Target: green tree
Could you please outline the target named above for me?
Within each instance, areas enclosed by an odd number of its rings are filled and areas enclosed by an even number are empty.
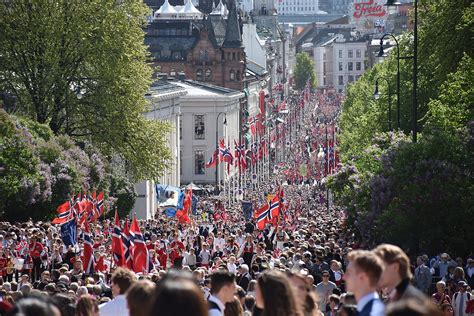
[[[314,70],[314,62],[307,53],[298,53],[296,57],[296,64],[294,72],[296,88],[300,90],[303,89],[308,81],[308,79],[313,89],[316,85],[316,76]]]
[[[0,3],[0,88],[18,97],[19,112],[41,123],[47,123],[56,135],[66,133],[76,141],[89,141],[109,157],[117,155],[129,166],[130,175],[137,179],[159,177],[171,155],[166,148],[164,138],[169,129],[167,124],[145,119],[142,114],[148,108],[145,96],[151,81],[151,69],[146,62],[147,58],[143,27],[146,22],[147,7],[140,1],[93,0],[89,1],[65,0],[19,0]]]

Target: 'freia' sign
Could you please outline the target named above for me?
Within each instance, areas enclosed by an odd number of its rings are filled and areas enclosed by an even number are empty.
[[[367,17],[371,16],[376,17],[383,17],[386,13],[382,5],[378,4],[379,3],[374,3],[374,0],[368,0],[368,2],[355,3],[354,5],[355,5],[353,16],[354,18],[358,19],[362,17]]]

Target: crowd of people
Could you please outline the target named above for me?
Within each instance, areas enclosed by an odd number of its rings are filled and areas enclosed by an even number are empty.
[[[257,206],[265,202],[269,193],[282,189],[285,197],[285,210],[277,222],[268,222],[263,229],[257,229],[255,219],[246,220],[239,205],[225,208],[226,215],[221,217],[213,199],[202,198],[199,203],[197,215],[193,215],[191,224],[186,226],[158,211],[154,219],[139,221],[152,264],[151,272],[137,273],[114,264],[111,242],[114,223],[110,220],[97,221],[92,227],[91,232],[95,262],[94,273],[85,273],[81,257],[85,242],[80,236],[76,246],[64,246],[58,227],[47,222],[0,223],[0,315],[117,316],[178,315],[195,316],[277,316],[322,315],[326,316],[437,315],[465,316],[474,315],[474,301],[471,292],[474,282],[474,256],[467,258],[451,257],[447,254],[422,254],[412,259],[399,247],[387,244],[365,245],[346,224],[344,211],[327,203],[327,192],[321,185],[321,178],[314,177],[314,181],[297,181],[284,178],[284,174],[270,181],[259,183],[244,195]],[[300,143],[305,144],[321,120],[314,118],[325,111],[308,111],[298,134]],[[310,147],[303,157],[307,163],[311,160],[311,150],[318,149]],[[326,118],[335,119],[335,109],[324,112]],[[290,153],[287,159],[302,159]]]
[[[252,221],[201,221],[197,219],[192,226],[186,227],[164,217],[142,222],[147,246],[153,258],[154,268],[150,273],[135,273],[125,268],[112,266],[108,221],[97,224],[93,233],[96,262],[103,264],[93,274],[87,275],[84,271],[82,262],[73,247],[65,248],[56,228],[48,223],[0,223],[2,273],[0,292],[2,312],[11,315],[247,315],[445,315],[465,316],[472,314],[473,299],[471,292],[474,280],[474,259],[452,259],[446,254],[430,257],[422,254],[412,261],[398,246],[382,244],[369,251],[344,224],[344,218],[340,211],[332,207],[328,211],[320,199],[323,194],[317,186],[288,185],[285,189],[290,220],[274,228],[270,222],[263,231],[257,230]],[[15,255],[30,260],[22,268],[8,264]],[[292,208],[292,201],[304,201],[299,211]]]

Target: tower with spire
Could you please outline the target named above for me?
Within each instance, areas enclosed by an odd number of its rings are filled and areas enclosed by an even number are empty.
[[[226,87],[238,90],[241,90],[243,86],[242,82],[245,76],[245,57],[244,48],[242,42],[241,27],[238,16],[235,0],[228,0],[228,10],[229,10],[224,41],[221,48],[222,52],[223,67],[222,68],[223,73],[222,76],[226,82]]]

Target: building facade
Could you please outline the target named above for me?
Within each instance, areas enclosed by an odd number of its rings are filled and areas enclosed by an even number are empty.
[[[145,42],[149,47],[153,64],[157,72],[175,77],[181,73],[188,79],[237,90],[243,90],[242,78],[245,74],[245,56],[241,33],[241,26],[234,1],[229,1],[229,7],[221,1],[217,5],[212,1],[212,10],[209,14],[205,14],[196,8],[191,1],[187,0],[184,6],[172,5],[167,0],[153,13],[153,17],[146,30]],[[200,1],[200,6],[207,7],[204,3]]]
[[[367,53],[368,41],[366,38],[359,39],[351,37],[347,38],[341,34],[337,34],[332,38],[323,43],[319,43],[313,47],[312,46],[315,64],[315,71],[317,79],[317,86],[323,88],[334,88],[339,92],[345,92],[348,84],[358,80],[368,67],[368,51]]]
[[[147,118],[153,120],[160,120],[168,123],[171,129],[166,138],[166,143],[171,153],[171,159],[161,178],[156,181],[159,183],[166,184],[179,187],[181,182],[179,169],[181,169],[180,164],[180,138],[178,133],[180,129],[179,125],[181,112],[181,98],[187,94],[186,89],[166,82],[155,82],[151,87],[149,92],[146,96],[150,104],[148,111],[142,114]],[[137,193],[137,198],[134,206],[132,212],[136,213],[139,219],[145,219],[152,218],[156,209],[155,181],[151,180],[145,180],[135,185],[135,189]]]

